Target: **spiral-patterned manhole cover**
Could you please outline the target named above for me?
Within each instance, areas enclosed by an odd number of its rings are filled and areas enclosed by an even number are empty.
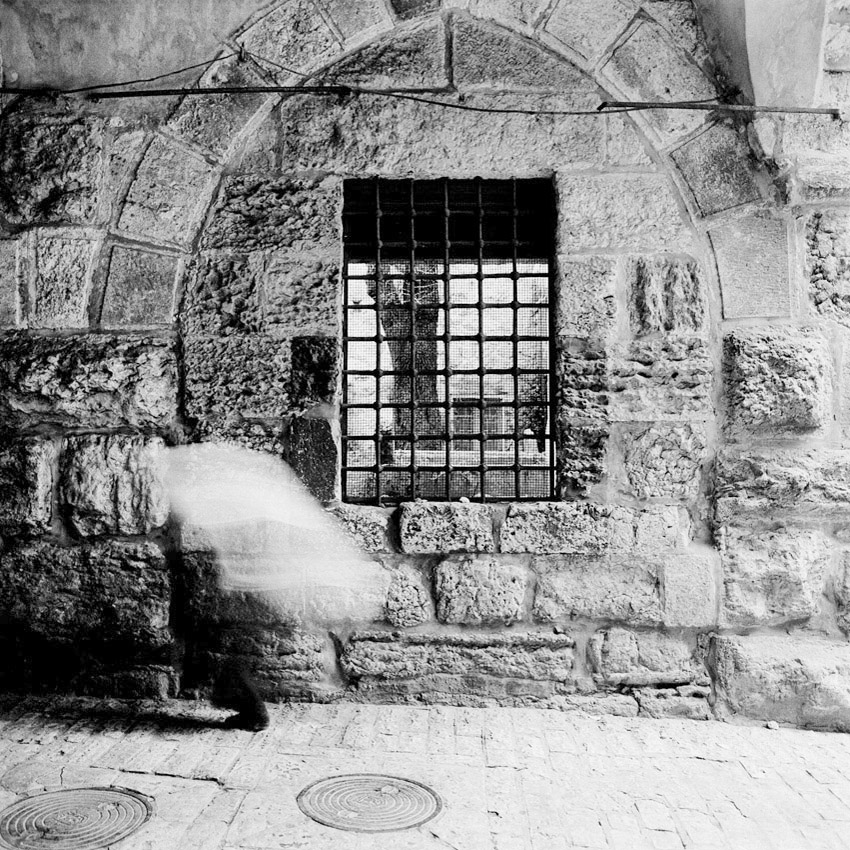
[[[359,832],[380,832],[402,830],[418,826],[434,818],[442,809],[442,800],[432,789],[415,781],[386,775],[366,774],[350,774],[320,780],[303,789],[296,799],[300,808],[310,818],[324,825],[343,830]]]
[[[131,790],[112,788],[85,788],[49,792],[20,800],[0,812],[0,847],[22,850],[103,850],[133,833],[151,817],[153,811],[149,799]]]

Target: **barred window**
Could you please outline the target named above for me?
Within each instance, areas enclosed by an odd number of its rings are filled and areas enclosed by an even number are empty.
[[[554,449],[552,435],[552,342],[550,301],[554,231],[554,193],[551,180],[475,180],[350,180],[345,182],[343,215],[344,259],[343,493],[346,501],[387,504],[413,499],[523,500],[552,498],[554,490]]]

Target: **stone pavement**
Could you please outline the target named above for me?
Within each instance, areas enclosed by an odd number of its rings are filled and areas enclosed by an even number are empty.
[[[227,730],[220,724],[225,715],[202,703],[131,704],[80,699],[5,698],[0,711],[0,807],[24,796],[62,788],[115,786],[132,789],[155,798],[155,817],[139,831],[116,846],[122,850],[267,850],[284,847],[332,850],[560,850],[567,848],[621,848],[625,850],[743,850],[750,847],[777,850],[850,848],[850,736],[709,722],[600,717],[543,710],[383,706],[352,704],[272,706],[272,727],[259,733]],[[320,825],[303,815],[294,800],[301,789],[318,778],[348,773],[384,773],[424,782],[441,796],[445,808],[434,820],[410,830],[379,834],[345,832]]]

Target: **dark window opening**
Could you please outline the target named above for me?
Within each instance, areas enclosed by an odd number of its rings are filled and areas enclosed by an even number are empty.
[[[553,498],[554,487],[551,296],[555,222],[553,185],[549,180],[370,180],[346,180],[343,217],[344,253],[343,495],[346,501],[386,504],[413,499],[523,500]]]

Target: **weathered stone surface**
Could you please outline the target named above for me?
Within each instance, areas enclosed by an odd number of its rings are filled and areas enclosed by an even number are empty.
[[[399,18],[403,20],[426,14],[439,8],[440,4],[440,0],[390,0],[392,7]]]
[[[320,76],[318,82],[323,85],[347,85],[394,88],[441,88],[448,85],[448,73],[446,65],[446,33],[441,20],[405,33],[395,32],[384,40],[373,42],[353,55],[334,64],[331,69]]]
[[[716,467],[716,514],[719,524],[733,523],[739,518],[810,518],[818,521],[850,518],[850,453],[843,451],[748,452],[724,451],[718,455]]]
[[[675,197],[668,179],[661,175],[637,175],[609,174],[596,177],[561,175],[558,182],[559,208],[559,245],[562,250],[572,251],[614,248],[671,250],[672,245],[687,251],[692,239],[680,215]]]
[[[57,447],[53,441],[45,438],[26,438],[15,436],[4,438],[0,443],[0,533],[14,535],[23,532],[44,532],[50,529],[53,513],[52,509],[55,459],[57,455]]]
[[[659,497],[694,499],[699,493],[701,481],[701,470],[708,457],[706,434],[702,426],[695,425],[655,425],[632,431],[622,431],[621,438],[625,469],[631,489],[637,497],[642,499]]]
[[[703,419],[713,413],[711,395],[714,368],[708,343],[700,338],[673,337],[669,338],[646,338],[617,349],[609,361],[609,402],[608,415],[612,421],[638,421]]]
[[[257,451],[264,452],[282,457],[286,448],[284,437],[286,420],[246,419],[237,414],[233,414],[224,419],[203,420],[197,423],[195,431],[196,436],[206,442],[227,442]]]
[[[82,640],[134,647],[156,648],[171,644],[171,636],[168,627],[171,595],[169,574],[162,551],[151,543],[127,544],[110,542],[75,548],[66,548],[48,543],[32,543],[6,548],[0,555],[0,609],[5,623],[16,625],[58,641]]]
[[[711,60],[707,46],[707,41],[700,24],[695,5],[688,0],[641,0],[641,6],[668,34],[679,48],[702,67],[710,70]]]
[[[102,120],[94,118],[75,120],[50,119],[40,114],[10,113],[3,117],[4,131],[0,136],[0,214],[10,223],[18,224],[70,222],[75,223],[91,222],[95,218],[103,172],[102,158],[103,140]]]
[[[698,66],[669,43],[663,29],[653,22],[645,21],[630,36],[627,41],[616,49],[611,59],[603,68],[602,74],[613,81],[622,91],[630,94],[635,100],[658,101],[702,100],[716,96],[714,87]],[[648,119],[655,127],[659,137],[665,143],[696,129],[706,118],[701,112],[655,110]]]
[[[545,10],[547,3],[542,0],[469,0],[469,10],[475,17],[492,19],[504,24],[515,30],[531,30],[536,21]]]
[[[845,325],[850,325],[850,210],[829,210],[810,214],[806,223],[807,251],[807,263],[810,279],[810,296],[819,312]]]
[[[557,556],[538,556],[533,563],[538,576],[533,609],[535,618],[544,622],[568,621],[581,618],[621,621],[635,626],[660,624],[662,617],[660,589],[662,568],[651,559],[626,557],[593,558],[561,555]]]
[[[713,720],[713,715],[707,699],[709,689],[705,687],[706,694],[690,695],[684,696],[680,694],[678,689],[662,688],[641,688],[636,690],[634,694],[639,706],[638,716],[656,718],[675,718],[693,720]]]
[[[726,711],[756,720],[786,722],[802,727],[845,732],[850,731],[850,645],[797,633],[790,635],[715,636],[707,659],[716,683],[719,703]]]
[[[694,648],[685,640],[655,632],[635,632],[619,628],[595,632],[588,642],[588,661],[597,683],[606,686],[637,686],[658,685],[675,686],[697,682],[708,683],[707,675],[703,667],[694,657]]]
[[[71,337],[33,337],[17,332],[0,337],[0,423],[7,427],[53,424],[92,428],[129,426],[145,428],[168,427],[174,420],[177,410],[177,369],[173,344],[171,340],[139,337],[115,337],[107,335],[87,335]]]
[[[616,2],[593,2],[593,0],[561,0],[546,25],[545,31],[586,59],[592,61],[600,57],[604,50],[626,27],[634,15],[635,9],[631,4]]]
[[[243,417],[282,417],[289,408],[290,369],[290,343],[259,335],[245,335],[220,338],[193,336],[186,339],[184,345],[186,412],[189,417],[205,419],[224,418],[237,414]]]
[[[331,59],[341,48],[329,26],[325,23],[315,4],[307,0],[289,0],[258,21],[237,39],[250,52],[292,70],[277,69],[275,73],[284,81],[296,75],[304,75]]]
[[[378,27],[382,28],[391,26],[391,21],[384,4],[379,0],[366,0],[353,4],[346,0],[323,0],[322,5],[346,41],[356,38],[365,30],[371,30]]]
[[[417,554],[464,552],[493,552],[495,548],[493,528],[493,511],[489,506],[469,503],[442,503],[418,501],[402,503],[400,510],[399,525],[401,548],[406,553]]]
[[[610,515],[607,532],[609,549],[613,552],[644,552],[648,554],[660,554],[662,550],[679,548],[686,545],[690,537],[690,521],[686,510],[674,505],[660,505],[639,509],[614,505],[609,507]]]
[[[362,98],[330,100],[326,97],[307,95],[287,97],[280,107],[280,157],[293,172],[314,169],[327,172],[376,174],[397,177],[401,174],[451,174],[455,177],[473,177],[484,172],[494,177],[547,173],[555,162],[587,168],[602,163],[604,148],[600,141],[600,125],[579,116],[540,115],[530,122],[525,115],[491,113],[483,122],[480,113],[440,108],[425,104],[388,99]],[[477,107],[545,110],[574,108],[576,98],[534,93],[494,93],[475,92],[464,96],[463,102]],[[645,200],[659,208],[661,218],[656,228],[646,224],[645,229],[660,232],[670,220],[675,201],[667,208],[648,191]],[[588,82],[588,93],[580,98],[579,105],[599,102],[593,86]],[[581,199],[574,200],[577,215],[591,193]],[[446,99],[457,103],[457,95],[444,95]],[[630,221],[623,223],[627,235]],[[621,213],[620,222],[630,217]],[[613,197],[608,208],[613,213]],[[617,174],[617,181],[628,180]],[[597,214],[604,218],[606,210]]]
[[[507,553],[529,553],[548,554],[552,553],[595,554],[604,551],[609,545],[609,523],[610,511],[608,507],[585,502],[543,502],[539,503],[511,503],[501,529],[500,540],[501,551]]]
[[[712,229],[709,234],[714,250],[720,277],[724,318],[772,317],[789,315],[791,303],[789,273],[787,228],[784,221],[752,217],[746,217]]]
[[[836,617],[838,626],[846,635],[850,633],[850,552],[842,552],[837,574],[832,581],[831,595],[836,605]]]
[[[305,410],[317,404],[328,404],[333,402],[336,396],[338,371],[340,367],[339,358],[339,342],[335,339],[317,336],[295,337],[291,343],[290,403],[295,410]]]
[[[511,90],[551,90],[562,94],[575,89],[580,94],[587,91],[586,77],[571,64],[556,60],[540,49],[507,33],[504,29],[495,29],[468,19],[457,19],[454,29],[453,52],[453,82],[459,89],[488,87]]]
[[[559,422],[559,437],[557,445],[557,487],[561,498],[571,498],[577,495],[585,495],[589,487],[600,482],[606,471],[606,448],[609,436],[607,427],[594,426],[570,425],[562,419]]]
[[[407,628],[417,626],[434,619],[435,613],[430,588],[430,582],[427,577],[427,565],[421,569],[397,559],[382,559],[384,565],[392,570],[392,577],[387,591],[386,608],[386,619],[392,625],[398,628]]]
[[[703,330],[707,319],[705,288],[697,261],[689,257],[673,257],[651,258],[639,257],[629,264],[628,272],[629,290],[629,316],[632,332],[637,337],[665,332],[691,333],[696,334]]]
[[[760,194],[756,176],[755,162],[752,158],[748,142],[735,129],[724,124],[715,124],[697,137],[690,140],[670,154],[692,191],[702,214],[706,216],[759,200]]]
[[[337,308],[340,274],[339,262],[324,257],[324,252],[308,253],[296,250],[282,249],[274,252],[270,258],[264,282],[264,319],[266,332],[281,337],[308,334],[335,336],[339,334],[339,312]]]
[[[824,68],[828,71],[846,72],[850,70],[850,29],[846,22],[833,22],[827,24],[825,35],[824,62]]]
[[[566,257],[559,258],[558,267],[559,276],[556,327],[558,335],[603,340],[612,328],[616,313],[617,262],[615,258],[601,256],[576,258]]]
[[[288,448],[285,459],[315,498],[323,502],[329,502],[338,497],[338,477],[340,444],[338,423],[316,418],[293,417],[287,432]]]
[[[724,337],[724,354],[730,427],[751,432],[806,432],[824,426],[828,415],[828,398],[832,368],[827,342],[811,329],[781,328],[738,328]]]
[[[17,273],[17,266],[18,240],[2,239],[0,243],[0,328],[4,329],[16,327],[18,323],[19,303],[19,289]]]
[[[499,634],[495,633],[452,635],[407,634],[400,636],[385,632],[360,632],[353,635],[344,649],[341,661],[346,674],[353,678],[410,679],[437,674],[463,676],[502,677],[561,682],[570,682],[574,661],[574,641],[569,636],[545,634]]]
[[[776,625],[807,618],[816,613],[818,601],[824,589],[824,578],[829,560],[829,550],[818,532],[795,530],[755,532],[726,527],[722,536],[721,552],[724,592],[721,621],[726,626]]]
[[[172,320],[175,280],[178,264],[178,257],[116,246],[111,252],[107,283],[100,324],[107,328],[168,325]]]
[[[637,129],[632,118],[625,114],[609,113],[606,117],[606,163],[613,166],[638,166],[652,171],[656,167],[653,160],[648,152],[649,148],[642,135]]]
[[[168,504],[159,468],[164,445],[161,439],[121,435],[94,435],[67,438],[62,455],[60,469],[60,503],[66,520],[76,535],[122,534],[127,535],[146,534],[165,523],[168,516]]]
[[[202,244],[206,248],[246,251],[288,248],[300,251],[322,251],[329,260],[337,259],[340,238],[338,219],[341,202],[341,183],[336,177],[298,178],[282,177],[270,178],[265,175],[226,176],[212,217],[204,232]]]
[[[608,391],[606,353],[601,347],[573,340],[559,340],[557,357],[558,409],[559,420],[564,427],[568,426],[571,420],[580,420],[603,421],[607,419]]]
[[[132,237],[152,239],[166,243],[186,244],[191,238],[207,203],[212,169],[204,160],[160,136],[156,136],[148,148],[131,186],[119,220],[119,229]]]
[[[437,599],[437,616],[441,622],[451,624],[476,625],[512,624],[525,618],[525,601],[529,585],[529,574],[525,566],[514,557],[494,556],[451,556],[440,562],[435,571],[435,588]]]
[[[388,553],[394,551],[394,547],[390,537],[392,511],[380,507],[352,504],[340,503],[333,506],[332,511],[360,548],[367,552],[378,553]]]
[[[720,570],[720,556],[715,548],[707,546],[692,545],[686,549],[664,558],[663,601],[663,622],[667,628],[702,628],[718,625],[718,590]]]

